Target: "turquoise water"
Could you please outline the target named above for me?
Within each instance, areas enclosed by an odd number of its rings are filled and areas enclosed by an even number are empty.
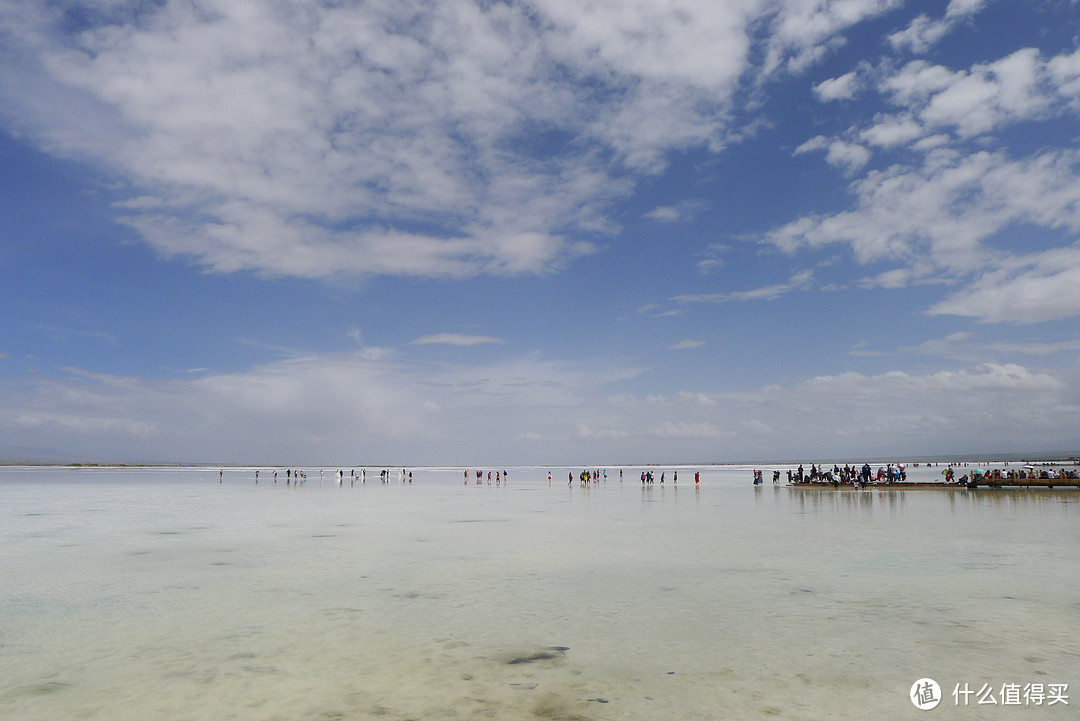
[[[1080,695],[1080,490],[821,490],[751,485],[748,467],[703,467],[700,488],[686,466],[677,485],[641,487],[637,468],[590,487],[566,486],[567,469],[525,469],[512,469],[508,485],[463,485],[460,469],[414,469],[415,483],[383,483],[371,468],[363,485],[338,484],[314,470],[301,489],[272,482],[270,471],[228,470],[219,485],[217,469],[0,469],[0,718],[7,719],[602,719],[851,718],[994,717],[1077,718],[1080,700],[1028,708],[957,706],[950,694],[957,684],[1064,684]],[[918,711],[907,697],[914,680],[937,679],[946,699],[932,712]]]

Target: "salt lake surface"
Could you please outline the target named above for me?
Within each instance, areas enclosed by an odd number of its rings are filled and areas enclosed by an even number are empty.
[[[415,482],[382,484],[372,468],[364,485],[337,484],[329,467],[321,483],[316,468],[301,489],[273,482],[270,470],[228,469],[218,483],[218,469],[0,469],[0,718],[36,720],[311,719],[784,719],[925,718],[908,698],[913,681],[930,676],[943,688],[937,718],[1080,718],[1080,490],[830,490],[773,486],[753,487],[749,467],[684,467],[676,487],[666,467],[667,483],[642,489],[635,467],[588,488],[567,484],[567,468],[529,468],[512,468],[508,484],[464,485],[461,469],[414,469]],[[950,693],[964,683],[973,691],[988,684],[999,699],[1004,684],[1069,684],[1068,705],[958,705]]]

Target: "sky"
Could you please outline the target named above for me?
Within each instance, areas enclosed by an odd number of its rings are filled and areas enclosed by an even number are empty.
[[[725,0],[416,0],[0,1],[0,459],[289,465],[452,465],[693,463],[1080,451],[1080,3],[1076,0]]]

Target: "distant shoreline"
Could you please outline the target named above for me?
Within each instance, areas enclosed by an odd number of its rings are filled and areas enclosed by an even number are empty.
[[[590,463],[515,464],[445,465],[426,464],[416,465],[395,463],[325,464],[184,463],[88,462],[27,461],[0,459],[0,468],[26,468],[111,469],[193,469],[306,468],[397,468],[424,469],[493,468],[608,468],[683,468],[725,466],[743,466],[765,468],[805,465],[809,464],[828,465],[870,462],[875,465],[890,462],[890,459],[867,456],[857,460],[816,459],[773,461],[721,461],[664,463],[660,462],[604,464]],[[1024,457],[1020,454],[1004,454],[997,457],[988,455],[940,457],[907,460],[902,457],[893,457],[891,461],[914,465],[1027,464],[1049,466],[1080,465],[1080,455],[1053,456],[1049,454]]]

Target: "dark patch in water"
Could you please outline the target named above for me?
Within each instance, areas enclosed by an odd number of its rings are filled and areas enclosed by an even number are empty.
[[[258,675],[276,675],[280,673],[276,667],[271,666],[251,665],[241,667],[243,672]]]
[[[314,534],[310,537],[315,538],[330,538],[335,537],[338,535],[336,534]]]
[[[565,657],[565,652],[570,648],[563,646],[553,646],[538,650],[531,654],[516,657],[507,662],[510,665],[514,665],[538,662],[539,661],[555,660]]]
[[[428,593],[413,591],[392,594],[392,597],[401,599],[410,600],[424,599],[433,600],[437,600],[443,597],[441,594]]]
[[[71,684],[56,682],[47,682],[23,687],[18,691],[21,695],[32,696],[41,696],[50,695],[64,690],[70,687]]]

